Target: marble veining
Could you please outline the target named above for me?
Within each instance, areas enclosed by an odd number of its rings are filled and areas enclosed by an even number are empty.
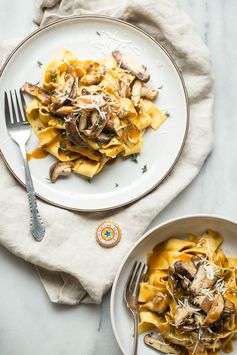
[[[69,355],[73,354],[84,355],[122,355],[113,335],[110,321],[109,310],[110,293],[106,293],[102,305],[81,305],[77,307],[60,306],[49,303],[47,296],[40,283],[37,275],[33,266],[19,259],[0,247],[0,278],[1,282],[0,303],[0,355]],[[152,227],[170,218],[191,213],[213,213],[237,220],[237,209],[236,205],[237,197],[237,174],[236,159],[237,143],[236,134],[237,130],[236,109],[235,105],[237,94],[236,84],[237,72],[236,66],[237,60],[237,31],[236,20],[237,4],[236,0],[179,0],[180,4],[193,20],[201,37],[208,46],[212,54],[215,77],[215,137],[214,150],[197,178],[153,221]],[[0,39],[25,36],[29,32],[34,9],[34,1],[0,0]]]

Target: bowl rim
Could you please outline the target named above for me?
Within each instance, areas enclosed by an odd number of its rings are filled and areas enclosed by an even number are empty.
[[[184,215],[177,217],[172,218],[165,221],[150,229],[142,235],[132,247],[123,259],[118,270],[117,270],[112,287],[110,302],[110,318],[114,335],[118,345],[122,353],[124,354],[123,347],[120,341],[117,330],[115,322],[114,308],[115,292],[120,275],[123,268],[127,260],[136,247],[141,243],[151,234],[155,231],[160,229],[165,226],[167,226],[178,221],[188,219],[195,218],[193,219],[199,218],[219,220],[230,223],[237,225],[237,220],[236,220],[216,214],[210,214],[200,213],[198,214],[190,214]]]

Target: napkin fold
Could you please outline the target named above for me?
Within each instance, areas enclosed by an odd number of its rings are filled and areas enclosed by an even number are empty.
[[[174,58],[183,75],[189,95],[191,112],[189,132],[184,149],[177,164],[165,181],[151,193],[129,206],[106,212],[86,213],[78,213],[57,208],[39,200],[39,208],[46,225],[46,234],[44,240],[38,243],[33,240],[29,230],[29,211],[26,193],[9,172],[1,159],[1,175],[0,184],[1,196],[0,213],[1,217],[0,226],[0,243],[13,253],[37,266],[40,278],[51,301],[56,303],[73,304],[93,302],[97,303],[101,302],[103,294],[110,288],[117,270],[122,260],[131,247],[143,233],[155,216],[191,182],[198,173],[211,150],[213,137],[212,122],[213,90],[210,55],[208,49],[199,37],[190,18],[179,7],[175,0],[122,0],[111,3],[110,0],[42,0],[37,3],[36,14],[34,20],[35,26],[45,25],[53,20],[73,15],[84,14],[96,14],[117,17],[141,27],[162,43]],[[102,220],[113,220],[121,227],[123,235],[120,243],[114,248],[106,249],[99,246],[95,239],[96,228]],[[1,64],[18,41],[14,40],[0,43],[0,58]]]

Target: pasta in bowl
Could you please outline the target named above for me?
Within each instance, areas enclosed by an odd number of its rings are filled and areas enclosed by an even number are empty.
[[[171,238],[159,244],[149,253],[147,259],[149,270],[146,280],[140,284],[139,300],[140,306],[140,322],[139,329],[141,333],[153,329],[157,330],[156,334],[146,334],[144,340],[147,345],[163,353],[174,354],[219,354],[221,350],[232,351],[231,341],[237,330],[237,293],[236,276],[237,258],[227,257],[220,247],[223,241],[222,236],[216,232],[208,230],[200,235],[189,234],[186,240]]]
[[[95,61],[91,60],[81,61],[70,51],[62,49],[50,62],[45,68],[43,87],[27,83],[22,86],[22,90],[35,98],[26,110],[27,117],[44,151],[50,153],[58,159],[50,168],[50,178],[53,183],[60,175],[67,176],[73,172],[90,178],[99,173],[105,165],[114,161],[119,156],[125,157],[140,153],[142,148],[142,137],[145,130],[149,126],[155,130],[166,120],[166,114],[162,113],[153,101],[158,96],[158,90],[151,88],[145,84],[151,79],[146,67],[132,63],[117,50],[113,52],[111,56]]]

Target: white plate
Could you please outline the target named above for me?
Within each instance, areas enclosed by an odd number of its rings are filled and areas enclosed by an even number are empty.
[[[59,179],[54,185],[47,180],[49,168],[54,160],[52,156],[39,160],[30,160],[30,167],[36,192],[38,196],[51,203],[65,208],[85,211],[110,209],[124,205],[133,201],[146,194],[161,182],[168,174],[180,155],[187,134],[189,110],[187,96],[183,81],[175,64],[167,52],[156,42],[144,32],[133,26],[119,20],[104,17],[84,16],[57,21],[35,32],[22,42],[12,54],[4,66],[0,78],[0,148],[5,161],[10,170],[21,183],[25,182],[24,172],[18,148],[8,135],[4,120],[4,91],[20,87],[26,81],[35,83],[42,80],[45,64],[54,56],[58,49],[64,47],[74,52],[80,59],[99,58],[118,48],[132,59],[148,67],[151,77],[151,85],[155,87],[164,86],[157,101],[159,108],[170,111],[170,116],[158,131],[148,129],[144,136],[144,144],[142,153],[138,158],[138,165],[129,159],[125,160],[120,159],[112,166],[108,166],[90,183],[83,177],[73,174],[68,179]],[[37,139],[33,133],[27,147],[29,152],[39,145]],[[147,165],[147,173],[142,173],[143,165]],[[44,64],[41,69],[37,64],[37,60]],[[120,184],[116,188],[115,184]]]
[[[146,262],[147,252],[153,249],[153,247],[172,236],[182,237],[190,233],[198,234],[203,232],[207,229],[218,231],[223,236],[224,240],[222,247],[227,256],[236,256],[237,252],[237,226],[236,222],[228,220],[215,216],[187,216],[180,218],[171,220],[154,228],[146,233],[135,245],[124,260],[116,275],[112,290],[110,310],[113,329],[116,338],[121,350],[124,355],[131,355],[132,351],[132,345],[133,339],[131,335],[131,331],[133,328],[132,318],[130,313],[126,307],[123,300],[123,291],[127,278],[135,260]],[[143,341],[144,334],[139,336],[138,355],[154,355],[159,353],[145,345]],[[233,342],[234,350],[232,354],[237,354],[237,344]]]

